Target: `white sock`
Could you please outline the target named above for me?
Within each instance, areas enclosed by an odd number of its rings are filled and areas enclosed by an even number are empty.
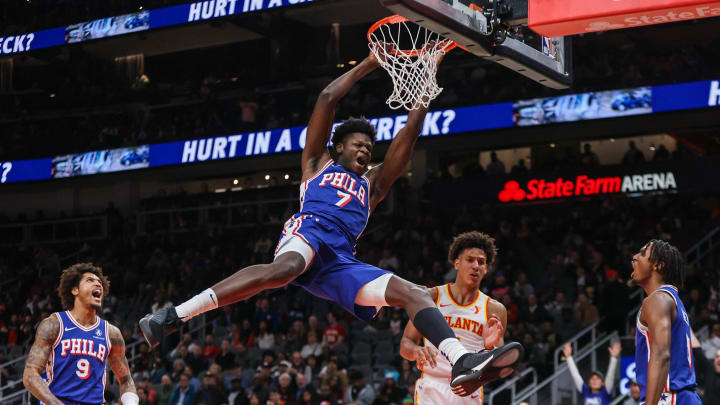
[[[461,356],[469,352],[461,343],[457,338],[447,338],[441,342],[438,348],[441,353],[445,356],[453,366]]]
[[[185,322],[198,315],[216,308],[218,307],[218,297],[210,287],[182,304],[179,305],[175,308],[178,316],[183,322]]]

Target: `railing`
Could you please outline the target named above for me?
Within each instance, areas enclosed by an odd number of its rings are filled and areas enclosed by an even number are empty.
[[[595,343],[597,336],[597,327],[600,322],[595,322],[585,328],[569,339],[566,343],[570,343],[573,348],[573,353],[578,353],[577,343],[579,339],[580,339],[589,333],[591,337],[589,342],[591,346]],[[555,349],[553,357],[554,359],[554,370],[557,371],[561,364],[560,359],[560,354],[562,351],[562,344],[559,347]],[[595,362],[593,358],[593,367],[595,366]]]
[[[229,228],[255,226],[259,223],[268,224],[281,224],[287,219],[283,216],[271,221],[265,220],[264,216],[270,212],[272,205],[282,204],[282,213],[289,204],[297,204],[298,199],[295,197],[269,200],[234,203],[219,205],[210,205],[182,208],[145,211],[137,213],[137,231],[140,236],[159,229],[171,232],[181,232],[205,225],[215,225]],[[276,213],[279,210],[271,210]]]
[[[533,405],[537,403],[537,397],[540,391],[552,383],[551,399],[550,404],[556,404],[560,403],[557,393],[557,379],[570,371],[564,363],[555,373],[531,389],[518,395],[511,404],[517,404],[523,401],[529,401]],[[601,338],[589,349],[585,349],[573,355],[575,360],[578,365],[585,358],[592,355],[594,360],[596,349],[604,345],[612,340],[619,340],[617,332],[613,332],[610,334]],[[574,394],[572,403],[577,404],[577,391],[573,385],[572,390]]]
[[[55,243],[90,240],[99,239],[103,239],[107,237],[108,220],[106,215],[99,215],[95,216],[83,217],[64,219],[56,219],[43,221],[0,225],[0,245],[9,246],[38,243]]]
[[[620,404],[625,400],[629,398],[629,396],[627,395],[621,395],[617,397],[609,404],[612,405],[616,405]]]
[[[708,257],[708,265],[713,268],[714,264],[713,250],[718,246],[720,246],[720,226],[712,230],[696,243],[685,251],[685,258],[689,267],[693,267],[702,263],[702,260]]]
[[[534,368],[530,367],[521,372],[520,375],[514,377],[508,380],[497,388],[492,390],[487,397],[487,401],[489,405],[493,405],[495,397],[500,393],[509,389],[511,393],[511,403],[514,403],[516,395],[520,395],[532,389],[537,383],[537,373]],[[517,392],[517,383],[529,375],[532,374],[532,384]],[[534,403],[530,405],[535,405]]]

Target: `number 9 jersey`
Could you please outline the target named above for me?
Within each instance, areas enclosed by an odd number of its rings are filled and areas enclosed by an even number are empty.
[[[73,317],[69,311],[54,313],[60,321],[60,329],[49,358],[46,370],[48,386],[51,392],[63,402],[78,402],[90,404],[101,404],[105,402],[104,393],[106,382],[106,360],[109,354],[111,346],[108,334],[108,325],[106,321],[98,317],[93,325],[89,327],[83,327]]]

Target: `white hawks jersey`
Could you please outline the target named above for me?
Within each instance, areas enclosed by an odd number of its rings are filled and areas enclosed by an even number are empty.
[[[489,297],[478,290],[476,299],[467,305],[461,305],[454,299],[449,284],[435,287],[437,291],[436,305],[458,338],[466,349],[471,352],[477,352],[485,348],[482,332],[487,325],[487,313]],[[436,359],[438,365],[434,368],[427,367],[423,368],[419,367],[425,376],[450,380],[452,368],[449,361],[439,353]],[[424,338],[424,345],[436,348],[433,344]]]

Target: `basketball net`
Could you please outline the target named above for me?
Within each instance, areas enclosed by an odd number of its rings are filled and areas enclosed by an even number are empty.
[[[389,74],[393,82],[394,88],[392,93],[385,103],[394,110],[403,107],[409,111],[423,107],[427,108],[432,100],[444,90],[438,86],[436,81],[437,65],[440,58],[448,51],[455,47],[455,43],[426,28],[413,23],[401,16],[395,15],[381,20],[375,23],[368,32],[369,48],[381,65]]]

